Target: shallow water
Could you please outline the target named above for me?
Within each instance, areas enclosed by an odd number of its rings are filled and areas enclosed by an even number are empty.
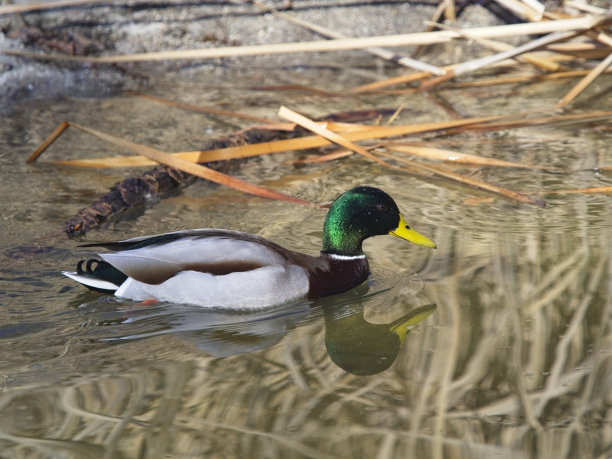
[[[0,273],[0,448],[2,457],[524,457],[605,457],[612,454],[611,404],[612,374],[610,219],[609,196],[601,194],[548,195],[548,208],[520,204],[447,182],[430,182],[380,169],[356,157],[319,165],[295,166],[285,163],[305,153],[285,154],[250,160],[235,175],[314,202],[328,203],[344,190],[361,183],[381,187],[393,195],[409,223],[439,244],[435,252],[384,236],[366,242],[372,273],[370,281],[355,290],[319,301],[306,301],[248,314],[168,304],[142,305],[90,293],[59,274],[60,269],[71,269],[85,252],[61,234],[63,223],[120,179],[137,171],[73,169],[45,164],[46,159],[106,156],[118,150],[81,133],[69,131],[33,166],[24,160],[60,121],[66,119],[169,151],[189,150],[249,124],[188,112],[126,95],[111,98],[32,102],[16,108],[0,127],[1,258]],[[256,198],[200,181],[179,193],[89,234],[87,241],[119,239],[195,227],[227,227],[260,234],[286,246],[310,253],[318,252],[324,211]],[[609,122],[601,122],[598,130],[579,124],[443,137],[444,147],[507,160],[560,167],[561,171],[465,168],[461,172],[523,192],[609,185],[611,178],[592,169],[612,164]],[[246,74],[222,87],[214,75],[186,74],[180,83],[154,82],[150,89],[165,97],[271,117],[282,103],[311,116],[343,110],[407,104],[399,123],[448,119],[448,115],[421,95],[325,99],[301,92],[251,91],[247,85],[282,84],[288,76]],[[464,116],[517,112],[555,103],[561,84],[539,84],[516,88],[444,90],[440,94]],[[359,77],[320,68],[316,75],[302,69],[291,75],[292,81],[338,89],[360,84]],[[436,310],[407,335],[404,344],[389,338],[389,325],[417,308],[434,304]],[[591,97],[587,110],[610,109],[606,97]],[[604,78],[593,94],[610,84]]]

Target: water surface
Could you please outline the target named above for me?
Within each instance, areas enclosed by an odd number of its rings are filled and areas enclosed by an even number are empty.
[[[287,162],[306,153],[284,154],[251,160],[233,175],[312,201],[328,203],[351,186],[366,184],[381,187],[393,195],[411,226],[438,242],[435,252],[386,236],[365,243],[372,270],[372,279],[355,290],[319,301],[304,301],[250,314],[204,310],[187,305],[142,305],[90,293],[59,274],[60,269],[71,269],[85,252],[60,233],[64,222],[119,180],[140,171],[74,169],[45,164],[43,160],[103,156],[121,152],[84,134],[69,131],[33,166],[24,160],[60,121],[67,119],[171,152],[200,148],[208,139],[226,135],[249,124],[167,107],[124,94],[104,99],[33,101],[16,108],[0,127],[1,260],[0,271],[0,449],[3,457],[319,457],[539,457],[606,457],[612,454],[611,403],[611,223],[609,197],[603,194],[539,195],[551,204],[545,208],[521,204],[446,182],[428,182],[353,158],[326,164],[295,166]],[[319,249],[324,211],[245,195],[200,181],[178,193],[89,234],[86,241],[110,240],[197,227],[233,228],[260,234],[286,246],[313,254]],[[557,171],[479,168],[463,168],[460,172],[523,192],[610,185],[610,177],[593,169],[612,165],[610,124],[600,123],[597,130],[581,123],[444,137],[445,147],[506,160],[559,167]],[[150,89],[165,97],[272,117],[282,103],[313,117],[342,110],[406,104],[398,123],[447,119],[449,115],[422,95],[321,98],[305,92],[251,91],[249,84],[281,84],[286,76],[246,74],[228,85],[187,74],[180,83],[159,82]],[[561,83],[538,84],[492,91],[448,89],[439,93],[464,116],[510,113],[555,103]],[[334,90],[365,82],[332,69],[297,70],[292,78]],[[388,335],[389,324],[428,304],[436,310],[409,333],[401,346]],[[605,98],[592,97],[583,110],[610,109]]]

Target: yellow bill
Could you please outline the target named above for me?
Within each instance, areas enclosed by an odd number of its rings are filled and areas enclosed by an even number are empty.
[[[403,217],[400,214],[400,219],[398,227],[390,232],[389,234],[406,240],[419,245],[431,248],[437,248],[436,244],[428,238],[422,235],[416,231],[410,228],[406,223]]]

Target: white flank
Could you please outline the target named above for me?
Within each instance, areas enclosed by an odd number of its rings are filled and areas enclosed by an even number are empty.
[[[297,299],[306,297],[309,289],[308,277],[302,267],[291,265],[274,265],[243,272],[238,272],[220,276],[194,271],[184,271],[157,285],[146,284],[130,278],[115,292],[116,296],[142,301],[153,298],[162,301],[191,304],[207,307],[218,307],[242,310],[264,308],[288,302]]]

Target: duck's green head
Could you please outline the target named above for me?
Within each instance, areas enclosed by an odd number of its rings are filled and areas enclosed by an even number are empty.
[[[390,234],[426,247],[435,248],[435,243],[410,228],[402,217],[396,204],[388,194],[379,189],[366,186],[360,186],[347,191],[337,198],[332,205],[325,220],[322,252],[339,255],[350,256],[362,255],[362,242],[367,238],[377,235]]]

